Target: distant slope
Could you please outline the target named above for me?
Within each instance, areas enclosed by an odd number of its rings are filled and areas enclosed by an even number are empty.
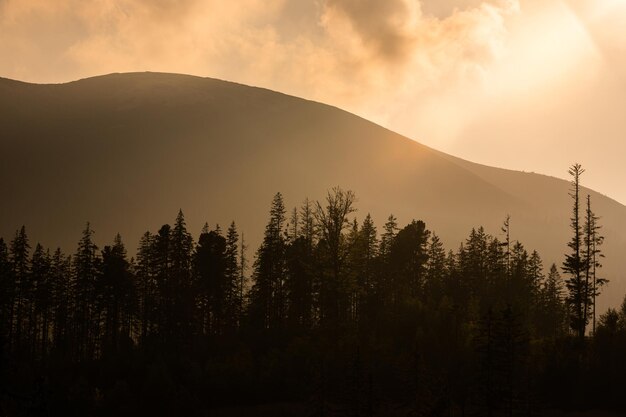
[[[402,224],[419,217],[441,236],[450,248],[456,248],[472,227],[484,224],[488,232],[497,234],[507,212],[513,216],[513,236],[541,252],[546,263],[560,262],[568,237],[569,203],[566,182],[543,176],[484,167],[443,154],[337,108],[265,90],[212,79],[173,74],[133,73],[107,75],[59,85],[35,85],[0,78],[0,219],[0,235],[10,239],[18,226],[26,223],[30,235],[47,246],[60,246],[73,251],[85,221],[91,221],[103,246],[120,230],[132,252],[141,233],[172,221],[179,207],[185,212],[190,230],[198,232],[205,221],[225,225],[234,219],[254,246],[259,242],[272,195],[280,190],[291,207],[307,197],[320,200],[328,189],[336,185],[356,191],[360,219],[369,211],[380,225],[392,211]],[[618,304],[626,288],[615,272],[623,265],[618,254],[626,252],[626,208],[611,199],[593,193],[595,209],[603,218],[607,257],[605,271],[613,281],[604,303]]]

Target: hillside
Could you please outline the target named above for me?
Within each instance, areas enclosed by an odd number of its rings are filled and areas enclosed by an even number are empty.
[[[512,216],[512,237],[541,252],[546,268],[552,262],[560,263],[569,234],[568,227],[570,205],[567,182],[550,177],[481,166],[439,152],[337,108],[265,90],[212,79],[173,74],[135,73],[106,75],[60,85],[35,85],[0,78],[0,189],[2,193],[0,235],[10,240],[16,228],[25,223],[32,238],[47,246],[73,250],[86,220],[92,222],[99,245],[109,243],[116,232],[121,231],[132,253],[141,234],[173,220],[179,207],[184,210],[191,231],[199,231],[204,222],[226,224],[234,219],[253,248],[260,240],[272,195],[281,190],[289,207],[308,197],[320,200],[328,189],[336,185],[356,191],[360,220],[369,211],[380,226],[392,210],[402,225],[414,218],[422,219],[452,248],[456,248],[474,226],[484,225],[488,233],[497,234],[507,213]],[[604,274],[612,281],[601,301],[603,306],[619,304],[626,290],[626,281],[619,276],[626,250],[626,206],[591,191],[596,213],[602,216],[606,256]]]

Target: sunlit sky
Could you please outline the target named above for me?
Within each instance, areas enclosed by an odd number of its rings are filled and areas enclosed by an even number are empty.
[[[495,166],[538,172],[565,178],[568,165],[577,161],[586,166],[583,183],[626,204],[626,21],[626,0],[214,0],[0,0],[0,76],[37,83],[62,82],[113,72],[140,71],[178,72],[224,79],[263,87],[339,106],[432,147],[469,160]]]

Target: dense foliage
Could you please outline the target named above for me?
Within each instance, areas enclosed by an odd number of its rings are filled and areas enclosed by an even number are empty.
[[[539,415],[547,409],[611,408],[626,411],[623,400],[626,342],[626,304],[620,311],[610,310],[602,316],[591,337],[580,326],[595,303],[595,294],[585,293],[584,309],[576,312],[576,292],[568,291],[555,264],[545,271],[539,253],[527,251],[521,243],[510,240],[507,217],[499,240],[481,228],[472,230],[457,251],[446,251],[440,239],[419,220],[400,227],[391,215],[379,233],[370,215],[357,222],[354,193],[334,188],[323,203],[306,202],[288,214],[280,194],[274,197],[263,239],[250,270],[235,223],[225,232],[205,226],[196,241],[188,231],[181,211],[173,224],[143,235],[134,258],[130,259],[119,235],[100,251],[88,223],[72,256],[31,245],[23,226],[8,243],[0,238],[0,415],[243,415],[249,405],[249,415],[373,416],[378,415]],[[583,262],[584,233],[577,223],[573,255],[567,258],[564,271],[572,276],[568,281],[578,293],[591,264]]]

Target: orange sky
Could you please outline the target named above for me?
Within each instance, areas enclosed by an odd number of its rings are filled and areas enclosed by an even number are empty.
[[[34,82],[62,82],[104,73],[147,70],[189,73],[262,86],[342,107],[438,149],[476,162],[565,177],[568,165],[577,160],[587,168],[584,183],[625,203],[626,153],[626,0],[239,0],[235,2],[209,0],[0,0],[0,76]]]

